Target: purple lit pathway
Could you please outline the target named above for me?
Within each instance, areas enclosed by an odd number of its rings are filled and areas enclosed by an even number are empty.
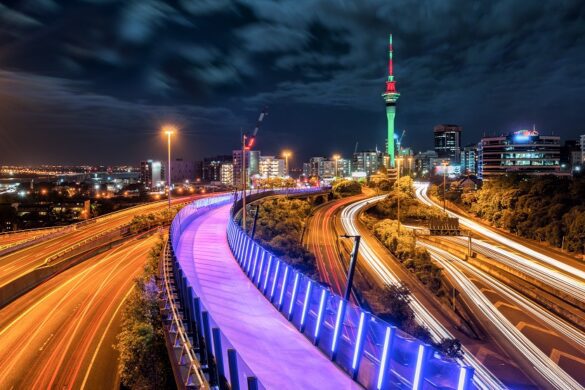
[[[361,387],[335,365],[278,312],[261,294],[242,271],[232,255],[227,242],[226,231],[230,205],[226,205],[211,211],[196,219],[185,230],[181,238],[176,254],[185,273],[207,310],[238,353],[267,389],[357,389]]]

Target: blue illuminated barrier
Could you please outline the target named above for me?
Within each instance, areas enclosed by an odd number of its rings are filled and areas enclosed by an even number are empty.
[[[230,217],[227,236],[231,250],[243,270],[265,297],[315,345],[360,384],[368,389],[472,389],[473,368],[461,366],[457,361],[442,356],[430,346],[425,344],[347,301],[332,293],[328,289],[306,276],[276,257],[249,238]]]
[[[188,331],[192,335],[194,348],[203,367],[214,368],[208,371],[209,380],[212,385],[227,382],[232,390],[247,389],[265,389],[248,366],[241,358],[233,346],[221,330],[204,304],[195,293],[174,254],[174,250],[177,246],[184,228],[189,225],[192,221],[213,208],[233,202],[234,195],[223,195],[198,200],[184,207],[177,215],[171,224],[169,240],[171,244],[172,265],[175,284],[184,317],[184,322]]]

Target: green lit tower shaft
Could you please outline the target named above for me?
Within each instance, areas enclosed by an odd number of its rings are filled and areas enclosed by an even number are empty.
[[[389,49],[388,72],[388,78],[386,82],[386,89],[382,96],[386,104],[387,124],[387,153],[389,157],[389,168],[395,168],[395,153],[394,130],[394,124],[396,108],[396,103],[400,95],[396,89],[393,73],[393,57],[392,34],[389,35]]]

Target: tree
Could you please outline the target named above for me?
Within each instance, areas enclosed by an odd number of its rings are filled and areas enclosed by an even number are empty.
[[[159,304],[158,289],[153,279],[147,280],[137,279],[135,288],[128,298],[122,319],[122,330],[118,336],[115,348],[119,351],[120,355],[118,370],[122,384],[130,389],[159,389],[172,388],[172,374],[170,368],[165,344],[162,321],[159,311]]]

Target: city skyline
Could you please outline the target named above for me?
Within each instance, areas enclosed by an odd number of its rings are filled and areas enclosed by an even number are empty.
[[[320,1],[311,5],[297,2],[283,3],[276,9],[268,3],[247,1],[175,5],[157,1],[117,4],[80,3],[70,8],[46,1],[31,1],[5,8],[3,19],[8,28],[0,34],[3,50],[0,66],[1,109],[0,153],[4,163],[132,163],[148,156],[162,157],[158,131],[163,123],[172,122],[182,129],[176,155],[202,157],[229,151],[237,147],[240,128],[251,128],[258,111],[267,104],[271,114],[258,139],[258,147],[276,155],[267,145],[278,145],[292,149],[299,160],[324,153],[317,148],[326,143],[331,153],[352,151],[357,141],[365,149],[384,148],[385,125],[384,104],[379,97],[386,75],[387,35],[394,33],[395,71],[402,95],[397,107],[396,130],[408,130],[404,142],[418,149],[430,149],[434,124],[455,122],[464,128],[463,143],[476,142],[483,133],[504,132],[537,126],[541,131],[575,139],[581,133],[585,115],[580,108],[585,90],[583,24],[584,15],[577,2],[533,4],[513,2],[473,5],[463,2],[424,2],[419,8],[370,2],[360,7]],[[316,142],[304,142],[308,135]],[[453,14],[459,18],[441,17]]]

